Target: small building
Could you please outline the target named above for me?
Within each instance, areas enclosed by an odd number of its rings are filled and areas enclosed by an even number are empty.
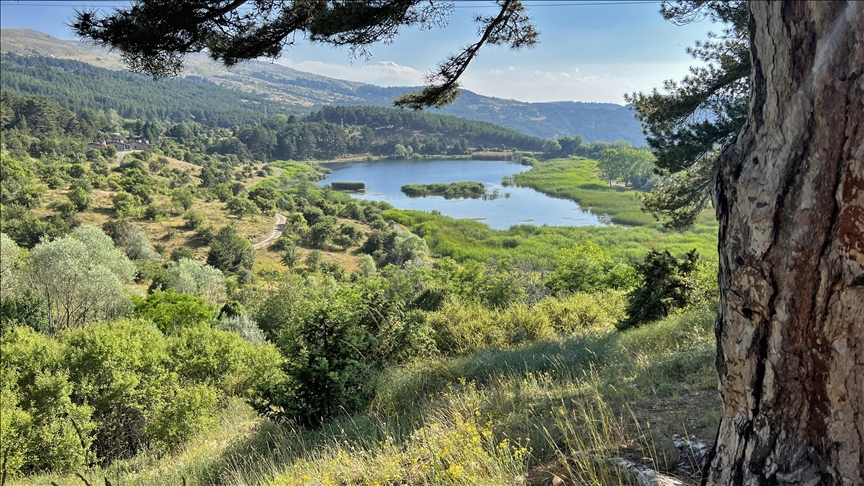
[[[121,140],[112,140],[100,142],[92,142],[88,144],[88,148],[100,148],[108,146],[114,147],[117,151],[144,150],[149,148],[150,144],[149,140],[137,139],[139,140],[131,140],[127,141]]]
[[[150,144],[149,140],[137,139],[139,140],[134,140],[126,141],[126,143],[129,147],[130,150],[144,150],[149,148]]]

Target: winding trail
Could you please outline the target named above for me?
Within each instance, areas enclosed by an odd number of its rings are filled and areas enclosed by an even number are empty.
[[[272,233],[265,239],[259,242],[252,245],[255,250],[262,248],[272,242],[276,240],[283,232],[286,221],[286,217],[284,215],[276,213],[276,221]]]
[[[252,245],[253,250],[261,249],[278,238],[283,233],[286,220],[286,216],[276,213],[276,219],[272,233],[268,237],[261,241]],[[276,173],[274,177],[280,177],[283,173],[282,169],[274,168]],[[249,190],[260,181],[253,183],[246,186],[246,190]]]

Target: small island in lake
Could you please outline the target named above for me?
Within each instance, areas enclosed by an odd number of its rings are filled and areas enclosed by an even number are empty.
[[[483,183],[472,181],[464,181],[447,184],[445,183],[420,184],[406,184],[401,187],[401,191],[405,194],[410,197],[442,196],[448,199],[457,198],[480,198],[486,196],[486,190]]]
[[[364,182],[331,182],[331,189],[336,190],[354,192],[365,192],[366,186]]]

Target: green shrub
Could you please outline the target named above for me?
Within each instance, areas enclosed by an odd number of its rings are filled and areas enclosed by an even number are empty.
[[[194,384],[184,387],[175,386],[163,391],[165,400],[155,412],[152,419],[146,424],[144,430],[151,441],[151,448],[161,451],[171,452],[186,440],[206,428],[215,425],[215,409],[217,396],[216,392],[212,387],[201,384]]]
[[[509,342],[511,335],[510,330],[503,328],[499,325],[497,313],[475,304],[453,303],[446,303],[440,311],[429,313],[427,317],[428,324],[435,331],[435,343],[438,350],[445,355],[461,355],[476,350],[491,347],[502,347]]]
[[[556,268],[547,280],[547,284],[554,292],[593,292],[605,289],[625,289],[633,286],[637,280],[634,269],[627,264],[612,258],[607,251],[592,241],[588,241],[583,244],[577,244],[559,251],[556,260]]]
[[[190,295],[177,293],[173,288],[167,290],[153,292],[144,299],[133,297],[135,305],[134,315],[154,323],[164,334],[175,334],[182,330],[208,324],[216,317],[216,309],[208,304],[204,299]]]
[[[275,381],[280,381],[282,359],[273,345],[265,344],[256,345],[246,340],[238,333],[207,327],[196,327],[183,330],[180,334],[169,339],[168,347],[173,369],[179,376],[183,384],[192,383],[208,385],[226,395],[241,396],[252,399],[257,391],[268,387]]]
[[[269,407],[262,412],[286,418],[290,418],[307,425],[317,425],[342,412],[350,413],[359,409],[370,398],[368,366],[364,361],[364,354],[369,350],[372,340],[368,332],[358,326],[359,314],[357,308],[345,299],[334,296],[318,296],[306,301],[306,305],[292,316],[279,337],[278,345],[285,359],[285,371],[288,378],[283,384],[265,394]]]
[[[536,306],[535,311],[546,315],[555,331],[567,336],[585,328],[600,325],[606,325],[616,322],[624,316],[625,298],[625,293],[621,291],[608,290],[603,292],[589,293],[578,293],[556,298],[550,298],[543,301]]]
[[[518,303],[501,312],[501,317],[499,321],[502,323],[502,327],[509,330],[511,344],[517,344],[523,342],[529,342],[551,338],[555,333],[548,316],[531,308],[527,305],[523,303]]]
[[[166,370],[168,355],[163,335],[151,324],[140,321],[119,321],[106,324],[92,324],[84,328],[61,334],[58,341],[63,345],[63,361],[68,370],[70,380],[73,384],[74,396],[76,403],[87,403],[93,410],[93,420],[96,424],[93,447],[99,459],[108,460],[131,456],[148,446],[151,438],[145,428],[158,410],[164,407],[167,399],[164,392],[177,386],[176,376]]]
[[[23,326],[6,331],[0,343],[3,349],[0,370],[0,452],[3,458],[2,473],[7,476],[46,471],[71,472],[87,465],[90,457],[90,447],[93,439],[90,434],[95,425],[91,418],[92,408],[73,398],[73,386],[64,367],[63,346],[55,340]]]
[[[694,248],[683,260],[676,259],[667,249],[662,252],[652,251],[646,256],[644,261],[635,267],[641,277],[641,283],[628,294],[627,318],[619,323],[619,330],[634,327],[668,316],[673,309],[684,308],[688,303],[696,286],[693,274],[698,266],[698,253]]]

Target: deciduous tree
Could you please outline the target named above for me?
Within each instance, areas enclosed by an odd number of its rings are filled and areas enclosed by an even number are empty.
[[[124,285],[131,284],[135,275],[135,267],[122,250],[115,247],[113,241],[99,229],[91,226],[81,226],[70,235],[36,245],[30,253],[27,262],[27,283],[46,301],[49,312],[49,323],[52,328],[70,327],[98,319],[116,317],[126,309],[129,303],[124,291]]]

